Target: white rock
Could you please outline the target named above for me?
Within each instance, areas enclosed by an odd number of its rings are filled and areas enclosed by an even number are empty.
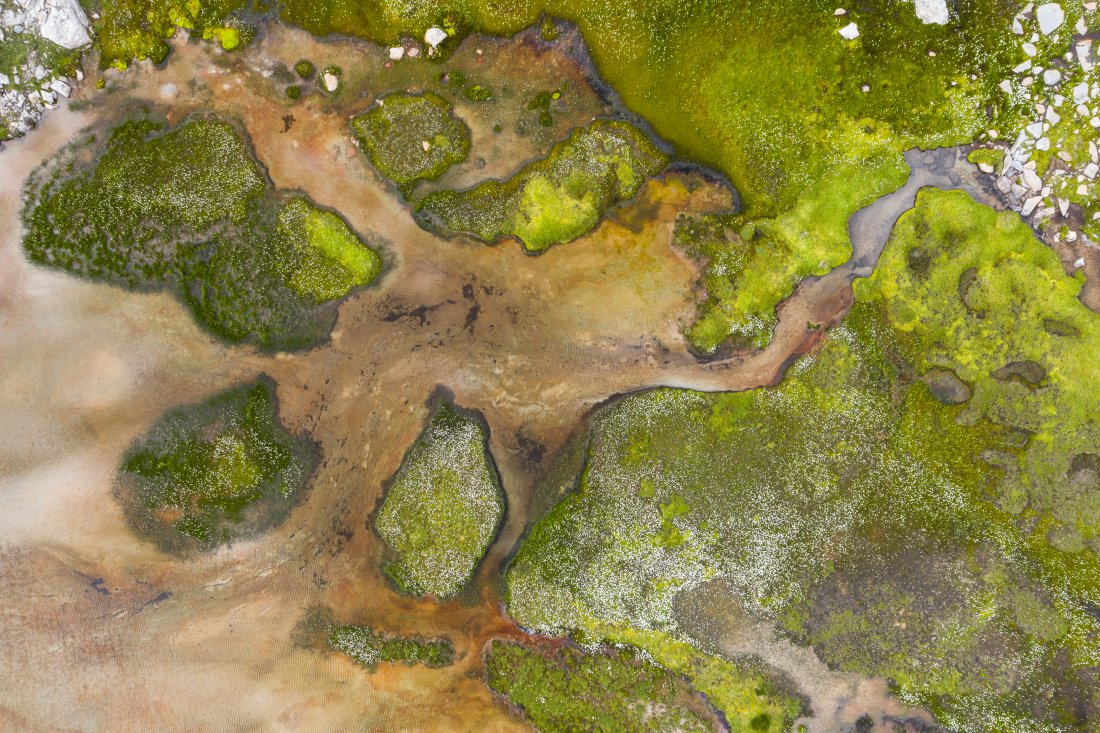
[[[1026,130],[1032,137],[1037,139],[1042,136],[1043,130],[1043,126],[1041,122],[1035,122],[1026,126]]]
[[[995,169],[993,166],[986,163],[979,163],[978,166],[979,169],[982,173],[989,174],[993,173]]]
[[[1056,125],[1061,121],[1061,116],[1055,111],[1053,107],[1047,108],[1045,116],[1052,126]]]
[[[1034,44],[1029,42],[1022,43],[1022,48],[1027,56],[1031,57],[1035,56],[1037,52],[1037,48]]]
[[[915,0],[915,11],[918,18],[925,24],[935,24],[944,25],[948,23],[949,19],[949,13],[946,0]]]
[[[839,30],[840,35],[847,40],[853,40],[860,35],[857,24],[853,22]]]
[[[1063,198],[1059,198],[1057,202],[1059,211],[1064,218],[1067,215],[1069,210],[1069,201]]]
[[[1010,94],[1012,93],[1012,85],[1009,80],[1005,79],[1000,82],[999,86],[1005,93]]]
[[[1036,149],[1045,151],[1050,149],[1050,139],[1047,137],[1041,137],[1036,141],[1035,146]]]
[[[1042,189],[1042,181],[1034,171],[1025,167],[1021,174],[1022,181],[1028,190],[1037,192]]]
[[[1082,184],[1077,187],[1076,191],[1078,195],[1083,196],[1087,196],[1089,193],[1089,186],[1085,184]]]
[[[1067,242],[1075,242],[1078,238],[1078,234],[1075,230],[1071,230],[1067,232],[1066,239]]]
[[[1039,25],[1041,31],[1044,35],[1048,35],[1059,28],[1064,23],[1065,17],[1065,13],[1061,6],[1057,3],[1046,3],[1037,7],[1036,15]]]
[[[339,78],[330,72],[323,73],[322,81],[325,88],[329,93],[335,92],[339,84]]]
[[[1085,262],[1084,258],[1079,258],[1074,261],[1073,265],[1075,269],[1079,269],[1085,266]]]
[[[1090,125],[1094,128],[1100,128],[1100,117],[1093,116],[1090,120]]]
[[[1030,59],[1025,61],[1014,67],[1013,71],[1018,74],[1028,72],[1032,67],[1032,62]]]
[[[867,93],[870,91],[871,87],[865,84],[861,86],[861,90],[863,93]]]
[[[1023,217],[1029,216],[1042,201],[1042,196],[1034,196],[1026,199],[1020,212]]]
[[[10,78],[6,74],[0,73],[0,87],[7,86],[11,83]]]
[[[420,48],[416,46],[412,46],[407,49],[407,55],[412,58],[419,56]]]
[[[1084,17],[1080,17],[1077,22],[1075,28],[1077,34],[1082,35],[1086,34],[1088,29],[1084,19]]]
[[[53,79],[50,84],[50,89],[63,97],[68,98],[70,95],[72,90],[70,85],[62,79]]]
[[[56,101],[56,96],[53,92],[49,91],[42,91],[39,93],[41,98],[47,105],[54,104]]]
[[[1075,104],[1081,104],[1088,100],[1090,96],[1089,86],[1087,82],[1083,82],[1073,86],[1072,91]]]
[[[448,33],[441,28],[433,26],[427,29],[424,36],[424,40],[429,46],[433,47],[437,46],[441,43],[448,37]]]
[[[404,47],[400,46],[389,48],[388,55],[390,60],[399,60],[403,58],[405,51]]]
[[[1094,180],[1100,171],[1100,167],[1096,163],[1090,162],[1085,167],[1082,172],[1087,179]]]
[[[1064,96],[1060,94],[1055,94],[1052,103],[1054,107],[1059,107],[1063,104],[1065,100]]]
[[[1089,117],[1091,114],[1087,106],[1083,104],[1078,104],[1075,109],[1078,114],[1083,117]]]
[[[1058,151],[1057,157],[1067,163],[1072,162],[1072,158],[1068,152],[1064,151]]]
[[[834,12],[834,16],[838,17],[841,16],[845,15],[847,13],[846,9],[842,8],[837,8]]]
[[[1043,73],[1043,77],[1044,83],[1048,86],[1052,86],[1060,82],[1062,77],[1061,72],[1056,69],[1046,69]]]
[[[92,42],[88,30],[89,21],[78,0],[28,0],[25,6],[28,20],[33,20],[40,36],[64,48],[74,49]]]
[[[430,150],[431,146],[431,145],[428,141],[424,140],[423,140],[421,144],[422,146],[422,150],[426,152]]]
[[[1088,72],[1095,66],[1090,58],[1091,46],[1091,40],[1084,40],[1075,43],[1075,50],[1079,63],[1084,71]]]
[[[1023,35],[1024,30],[1020,21],[1018,18],[1015,18],[1012,23],[1012,30],[1014,34],[1019,35]]]

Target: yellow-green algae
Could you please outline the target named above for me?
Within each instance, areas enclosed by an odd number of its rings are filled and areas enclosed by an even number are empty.
[[[719,579],[742,612],[772,620],[834,668],[886,677],[904,702],[927,707],[952,730],[1093,731],[1100,716],[1100,574],[1089,508],[1097,502],[1097,449],[1090,386],[1096,383],[1092,341],[1097,318],[1074,299],[1080,284],[1062,273],[1055,258],[1018,219],[991,211],[963,194],[924,191],[913,210],[902,217],[873,279],[857,285],[857,301],[843,327],[829,333],[819,354],[796,365],[779,387],[739,393],[707,394],[664,388],[625,397],[592,416],[586,458],[577,489],[532,527],[507,571],[509,613],[525,628],[635,644],[664,664],[672,648],[690,665],[716,660],[684,633],[678,594]],[[974,395],[968,402],[950,398],[928,374],[933,366],[967,381]],[[1002,371],[1004,365],[1038,360],[1046,375],[1024,366]],[[683,672],[721,708],[702,680]]]
[[[712,731],[725,730],[704,700],[680,677],[627,649],[605,649],[583,650],[570,646],[552,647],[548,644],[530,645],[497,640],[490,643],[485,652],[486,679],[489,687],[517,709],[538,730],[547,733],[597,729],[608,733],[642,731]],[[769,731],[771,719],[766,714],[745,730]]]
[[[336,214],[319,209],[306,198],[275,190],[243,137],[231,124],[214,117],[195,117],[173,128],[152,120],[131,120],[112,129],[90,163],[77,162],[83,147],[96,141],[78,142],[30,176],[26,189],[23,217],[26,228],[23,245],[31,261],[88,278],[138,290],[169,290],[187,304],[204,327],[230,342],[250,342],[267,349],[301,349],[324,341],[334,321],[336,303],[356,288],[372,282],[381,270],[381,260]]]
[[[464,191],[443,190],[429,194],[416,202],[418,218],[445,231],[471,233],[490,244],[510,235],[519,240],[528,252],[540,252],[552,245],[570,241],[594,229],[605,211],[617,203],[632,198],[648,178],[664,167],[668,157],[635,127],[622,121],[598,120],[585,127],[576,129],[568,139],[554,146],[546,157],[528,164],[504,182],[490,180]]]
[[[128,522],[137,533],[166,550],[178,552],[209,548],[254,535],[281,522],[299,499],[319,458],[313,443],[306,438],[289,434],[278,422],[274,382],[262,375],[258,380],[224,391],[204,402],[169,410],[128,452],[122,462],[118,492]]]
[[[430,595],[440,600],[456,595],[467,585],[500,527],[505,507],[504,496],[488,447],[486,430],[477,415],[455,407],[445,396],[438,396],[428,425],[405,457],[386,494],[375,521],[375,528],[394,556],[386,565],[385,572],[402,592],[411,595]]]
[[[470,150],[471,138],[468,126],[454,115],[451,105],[434,93],[418,94],[395,94],[379,97],[369,110],[353,118],[350,124],[354,135],[379,173],[406,190],[419,181],[436,179],[452,166],[465,160]]]

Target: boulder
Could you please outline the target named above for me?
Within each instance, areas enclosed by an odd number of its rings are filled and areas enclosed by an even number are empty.
[[[26,0],[25,13],[28,23],[35,25],[39,36],[67,49],[74,49],[88,44],[92,41],[88,31],[89,22],[78,0]]]
[[[949,12],[946,0],[915,0],[915,11],[918,18],[925,24],[935,24],[944,25],[948,23],[949,19]]]
[[[1061,6],[1057,3],[1046,3],[1036,8],[1036,17],[1039,24],[1040,30],[1044,35],[1048,35],[1058,29],[1064,23],[1065,17],[1065,13]]]
[[[436,47],[448,37],[448,33],[441,28],[433,26],[427,29],[424,36],[424,41],[431,47]]]

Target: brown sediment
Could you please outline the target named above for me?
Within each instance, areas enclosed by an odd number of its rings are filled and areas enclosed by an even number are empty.
[[[28,265],[20,251],[18,226],[0,233],[0,521],[0,656],[15,673],[0,676],[0,721],[32,721],[35,729],[150,730],[521,730],[479,679],[484,642],[523,635],[502,613],[494,577],[526,524],[531,486],[593,407],[612,395],[660,384],[723,391],[774,384],[792,359],[810,349],[850,306],[850,273],[807,280],[781,309],[779,326],[768,350],[720,362],[701,363],[687,350],[681,331],[694,312],[692,266],[668,246],[677,213],[723,200],[716,185],[690,173],[671,173],[653,182],[590,235],[532,258],[513,242],[494,247],[437,238],[416,226],[407,207],[370,170],[348,137],[347,119],[388,85],[407,84],[413,71],[384,68],[383,50],[352,42],[320,43],[302,32],[271,30],[255,49],[216,65],[212,46],[178,43],[165,69],[131,69],[124,92],[97,93],[87,85],[78,94],[99,100],[83,111],[58,110],[24,140],[4,150],[0,220],[18,222],[19,186],[29,171],[89,126],[115,115],[118,106],[144,100],[162,107],[173,121],[201,108],[241,119],[276,186],[302,190],[379,244],[388,269],[380,282],[344,302],[330,344],[302,354],[268,356],[215,343],[170,296],[127,293]],[[121,454],[167,407],[195,401],[264,371],[277,380],[281,416],[288,428],[308,430],[324,455],[307,497],[282,526],[261,537],[185,562],[164,555],[130,535],[110,494]],[[424,424],[427,397],[441,384],[485,417],[510,508],[504,528],[481,568],[471,596],[441,604],[397,596],[380,572],[381,543],[367,524],[381,489]],[[467,38],[454,64],[495,69],[472,82],[512,79],[499,93],[509,105],[556,79],[573,79],[576,102],[548,131],[492,133],[491,107],[459,102],[474,131],[473,160],[448,174],[447,185],[510,172],[572,127],[608,110],[575,65],[536,43]],[[388,633],[450,637],[458,654],[454,667],[440,669],[385,664],[372,676],[340,656],[293,646],[293,627],[316,604],[330,607],[339,622],[365,623]],[[333,99],[311,93],[292,106],[263,71],[301,58],[344,66],[344,90]]]

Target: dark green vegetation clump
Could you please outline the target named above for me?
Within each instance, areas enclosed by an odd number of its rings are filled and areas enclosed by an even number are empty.
[[[561,733],[585,730],[635,732],[694,731],[698,732],[724,730],[705,701],[683,678],[639,657],[631,651],[610,649],[600,652],[586,652],[570,646],[555,648],[544,646],[537,647],[497,640],[490,644],[485,654],[486,679],[490,688],[518,709],[532,726],[543,733]]]
[[[315,70],[315,65],[310,61],[306,59],[301,59],[295,63],[294,68],[295,73],[303,80],[308,80],[313,77]]]
[[[465,160],[470,150],[471,136],[468,126],[454,115],[450,105],[434,93],[419,94],[394,94],[382,97],[368,111],[353,118],[351,124],[353,133],[380,174],[405,190],[419,181],[436,179],[452,166]]]
[[[338,215],[317,208],[307,199],[275,191],[242,136],[228,123],[209,117],[194,119],[173,129],[149,120],[125,122],[113,130],[91,164],[77,162],[79,147],[33,174],[26,189],[24,249],[33,262],[135,290],[170,290],[191,308],[200,324],[227,341],[254,343],[265,349],[297,349],[323,342],[335,321],[335,304],[353,289],[370,283],[381,271],[381,258],[355,235]]]
[[[347,655],[357,663],[373,672],[379,663],[400,661],[408,665],[420,664],[434,668],[450,666],[454,661],[455,654],[453,644],[447,639],[422,639],[418,637],[389,636],[378,633],[368,626],[345,625],[334,628],[328,636],[327,643],[331,648]]]
[[[258,380],[225,391],[202,403],[169,410],[127,453],[121,465],[118,494],[128,521],[136,532],[166,550],[177,552],[210,548],[257,534],[282,522],[301,496],[318,460],[316,448],[309,439],[290,435],[278,422],[274,382],[263,375]]]
[[[529,252],[541,252],[552,245],[567,242],[593,230],[604,213],[615,204],[634,197],[647,178],[662,170],[668,159],[640,130],[624,122],[600,120],[573,132],[569,138],[553,147],[547,157],[527,165],[505,182],[491,180],[464,191],[444,190],[427,195],[417,202],[418,216],[429,224],[448,231],[470,233],[491,244],[507,236],[516,237]]]
[[[411,595],[429,594],[439,599],[454,596],[466,586],[500,527],[505,507],[504,496],[488,447],[486,430],[475,414],[456,408],[448,399],[440,397],[426,428],[405,458],[387,491],[375,522],[376,530],[395,557],[383,569],[401,591]]]
[[[872,279],[857,284],[857,300],[843,328],[830,333],[818,355],[795,366],[778,388],[720,395],[664,388],[626,397],[594,415],[579,487],[533,527],[507,572],[509,611],[520,624],[538,631],[580,630],[588,636],[635,644],[672,669],[665,647],[673,643],[695,659],[708,659],[685,634],[679,594],[721,580],[730,607],[777,624],[835,668],[888,678],[903,702],[928,707],[949,728],[977,732],[1013,730],[1091,731],[1100,715],[1100,565],[1097,558],[1098,439],[1095,402],[1097,317],[1075,299],[1081,283],[1063,274],[1057,259],[1013,214],[997,214],[960,193],[923,191],[915,209],[902,217]],[[727,709],[702,681],[684,672],[719,708]]]

